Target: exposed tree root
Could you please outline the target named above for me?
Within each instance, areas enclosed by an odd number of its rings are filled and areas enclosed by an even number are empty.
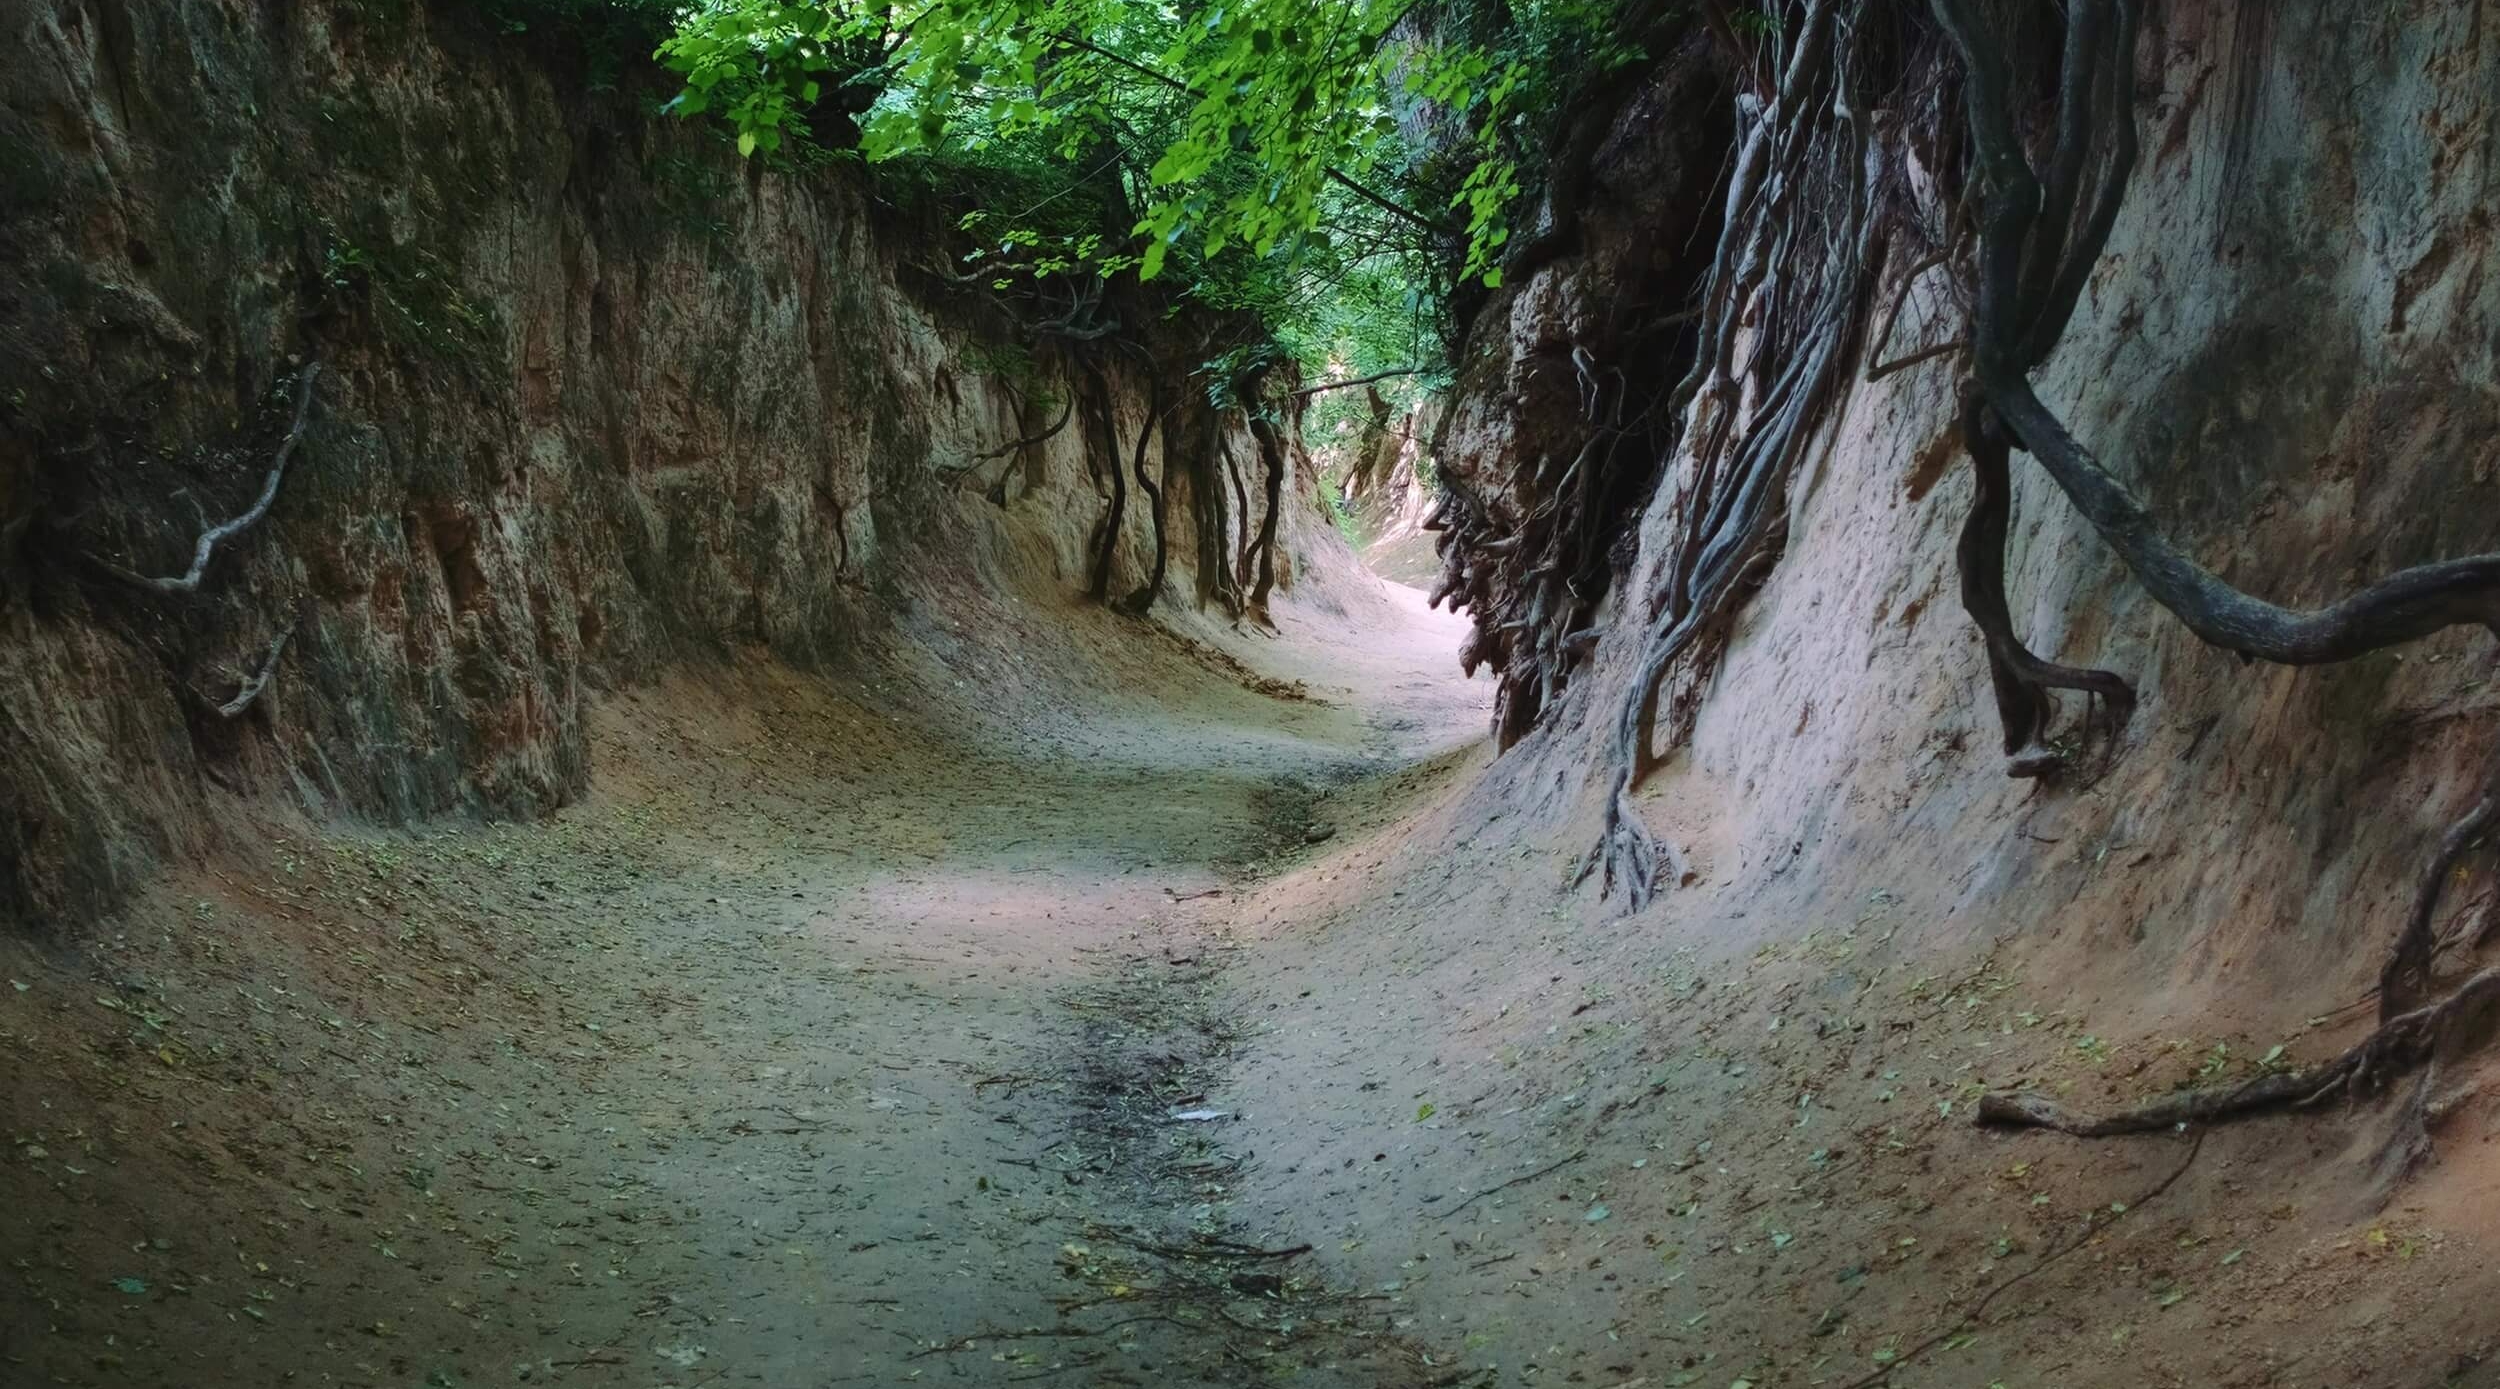
[[[993,449],[975,455],[976,459],[983,461],[993,460],[1037,446],[1048,441],[1062,431],[1073,416],[1075,397],[1072,390],[1058,419],[1040,432],[1017,439]]]
[[[1257,535],[1249,520],[1252,514],[1241,467],[1229,446],[1219,442],[1220,461],[1228,477],[1239,522],[1238,542],[1231,560],[1232,585],[1235,597],[1234,612],[1239,617],[1248,590],[1254,581],[1253,552]]]
[[[1147,580],[1120,605],[1121,611],[1140,616],[1148,612],[1163,590],[1168,571],[1169,548],[1166,529],[1167,513],[1165,490],[1147,470],[1147,447],[1163,421],[1161,380],[1149,360],[1146,373],[1148,391],[1145,416],[1140,426],[1133,457],[1133,471],[1138,488],[1147,495],[1153,535],[1153,560]]]
[[[2045,188],[2024,149],[2011,111],[2012,62],[1970,0],[1934,0],[1935,12],[1964,58],[1970,126],[1984,188],[1973,355],[1977,384],[2015,442],[2030,452],[2151,597],[2201,638],[2247,658],[2291,665],[2331,664],[2465,624],[2500,632],[2500,553],[2438,562],[2402,570],[2317,610],[2301,611],[2250,596],[2203,568],[2165,536],[2150,511],[2073,436],[2033,390],[2027,374],[2053,350],[2108,236],[2135,160],[2133,80],[2135,9],[2130,0],[2074,0],[2058,99],[2059,129]],[[2098,133],[2105,136],[2097,189],[2087,205],[2079,191]]]
[[[2330,1062],[2300,1070],[2266,1074],[2231,1084],[2180,1092],[2106,1115],[2080,1116],[2033,1092],[1984,1095],[1976,1115],[1980,1124],[2050,1128],[2088,1138],[2147,1132],[2183,1125],[2213,1123],[2284,1110],[2313,1107],[2336,1095],[2355,1096],[2376,1092],[2401,1073],[2436,1064],[2443,1037],[2472,1040],[2486,1005],[2500,1004],[2500,966],[2480,971],[2435,1004],[2420,1002],[2439,943],[2434,921],[2457,860],[2500,818],[2500,756],[2494,759],[2481,799],[2448,829],[2423,873],[2410,914],[2383,967],[2379,989],[2380,1025],[2372,1034]]]
[[[1013,455],[1024,462],[1027,472],[1028,490],[1038,479],[1037,465],[1031,461],[1030,452],[1063,432],[1075,415],[1077,393],[1071,384],[1059,418],[1043,430],[976,455],[965,470],[977,470],[980,464]],[[990,486],[987,497],[995,504],[1005,506],[1007,481],[1014,474],[1017,464],[1011,463]]]
[[[1976,1117],[1981,1124],[2044,1127],[2088,1137],[2148,1132],[2184,1124],[2211,1123],[2287,1109],[2311,1107],[2339,1094],[2356,1096],[2380,1090],[2397,1075],[2435,1063],[2442,1038],[2467,1033],[2486,1005],[2500,1003],[2500,966],[2480,971],[2435,1004],[2421,1003],[2438,943],[2434,920],[2457,861],[2500,817],[2500,757],[2495,758],[2481,799],[2448,829],[2422,875],[2407,922],[2389,953],[2379,984],[2380,1024],[2376,1031],[2335,1059],[2317,1067],[2263,1075],[2229,1085],[2184,1091],[2103,1116],[2078,1116],[2032,1092],[1983,1096]]]
[[[2420,880],[2406,924],[2391,948],[2379,981],[2379,1011],[2382,1024],[2418,1007],[2429,986],[2433,961],[2439,946],[2435,919],[2458,859],[2490,830],[2496,816],[2500,816],[2500,751],[2495,751],[2480,800],[2447,830]]]
[[[242,683],[233,697],[215,707],[221,717],[229,719],[237,718],[247,711],[269,686],[286,647],[298,624],[290,622],[278,632],[267,651],[257,672]]]
[[[1631,254],[1617,242],[1584,245],[1578,229],[1601,208],[1654,213],[1621,173],[1597,178],[1597,162],[1631,89],[1655,83],[1659,99],[1681,113],[1669,144],[1640,155],[1650,173],[1677,182],[1686,194],[1653,233],[1667,244],[1707,239],[1722,171],[1723,121],[1737,121],[1725,74],[1684,9],[1640,0],[1613,11],[1613,31],[1652,60],[1620,66],[1580,90],[1550,152],[1536,233],[1516,241],[1501,278],[1525,296],[1550,265],[1566,300],[1587,300],[1553,325],[1551,339],[1489,358],[1461,356],[1466,395],[1491,386],[1493,372],[1524,388],[1504,452],[1442,469],[1442,507],[1431,524],[1444,567],[1436,599],[1474,619],[1461,664],[1495,672],[1494,735],[1505,749],[1536,727],[1592,662],[1601,628],[1596,614],[1632,570],[1630,547],[1641,515],[1675,456],[1675,422],[1662,404],[1697,349],[1699,309],[1689,307],[1703,282],[1707,256]],[[1433,448],[1472,429],[1455,410],[1437,417]],[[1530,465],[1514,467],[1507,453],[1526,450]]]
[[[2106,710],[2105,734],[2113,748],[2136,706],[2135,690],[2122,678],[2105,670],[2070,667],[2043,660],[2031,652],[2015,632],[2005,589],[2004,550],[2012,507],[2007,443],[1975,393],[1966,393],[1960,424],[1974,477],[1972,506],[1956,547],[1962,603],[1983,635],[2011,773],[2032,777],[2057,769],[2066,758],[2045,740],[2054,709],[2051,690],[2078,690]]]
[[[307,362],[297,377],[294,419],[276,454],[259,494],[247,510],[224,522],[204,529],[196,541],[191,565],[183,574],[171,577],[151,577],[91,553],[89,558],[101,571],[135,587],[163,594],[186,594],[198,591],[219,545],[259,523],[270,510],[308,422],[319,365],[318,359]]]
[[[1126,476],[1120,464],[1120,448],[1112,419],[1109,389],[1099,370],[1089,366],[1085,369],[1092,389],[1087,403],[1091,426],[1095,436],[1095,448],[1088,453],[1107,459],[1111,491],[1103,521],[1099,523],[1087,595],[1096,602],[1106,602],[1125,518],[1127,495]]]
[[[1274,424],[1253,406],[1249,412],[1249,427],[1260,451],[1265,477],[1265,508],[1253,547],[1256,567],[1246,606],[1247,614],[1263,626],[1274,627],[1268,604],[1276,579],[1274,553],[1283,493],[1283,482],[1288,463],[1281,437]]]
[[[2046,690],[2072,687],[2109,698],[2114,724],[2133,703],[2115,675],[2047,665],[2020,648],[2005,611],[2002,568],[2006,449],[2027,449],[2151,597],[2203,640],[2250,659],[2290,665],[2329,664],[2468,624],[2500,633],[2500,554],[2406,568],[2313,612],[2290,609],[2249,595],[2204,569],[2165,536],[2148,509],[2076,439],[2031,388],[2029,373],[2055,349],[2107,239],[2135,163],[2133,74],[2137,15],[2134,0],[2070,0],[2055,97],[2056,130],[2042,177],[2025,148],[2013,112],[2017,64],[1974,0],[1933,0],[1935,14],[1962,58],[1969,125],[1983,200],[1964,437],[1980,484],[1962,550],[1965,602],[1986,636],[2009,753],[2033,744],[2046,717]],[[2411,911],[2381,970],[2378,1029],[2334,1060],[2315,1067],[2171,1095],[2105,1115],[2078,1115],[2037,1094],[1988,1095],[1978,1109],[1981,1123],[2044,1127],[2089,1137],[2143,1132],[2318,1105],[2333,1097],[2376,1093],[2396,1077],[2436,1062],[2444,1038],[2460,1036],[2500,998],[2500,968],[2478,972],[2436,1003],[2424,1003],[2438,942],[2435,917],[2457,859],[2500,818],[2500,760],[2495,760],[2480,799],[2445,833],[2417,888]]]
[[[2500,1004],[2500,966],[2472,975],[2440,1002],[2398,1016],[2331,1061],[2301,1070],[2263,1075],[2229,1085],[2184,1091],[2101,1116],[2077,1114],[2034,1092],[1991,1093],[1980,1100],[1975,1121],[1983,1125],[2048,1128],[2084,1137],[2101,1137],[2160,1131],[2184,1125],[2215,1123],[2285,1110],[2314,1107],[2339,1096],[2356,1097],[2380,1091],[2391,1081],[2435,1060],[2442,1037],[2472,1024],[2483,1009]]]
[[[1706,677],[1742,605],[1784,548],[1789,482],[1830,413],[1858,339],[1884,245],[1872,166],[1873,135],[1854,73],[1861,34],[1825,0],[1814,0],[1798,24],[1775,100],[1759,111],[1738,155],[1713,268],[1702,292],[1700,350],[1666,406],[1681,421],[1683,467],[1673,483],[1674,538],[1650,599],[1654,620],[1609,749],[1615,773],[1600,839],[1580,870],[1630,911],[1640,910],[1669,872],[1682,879],[1681,859],[1642,824],[1630,794],[1654,759],[1662,685],[1679,667]],[[1680,711],[1668,740],[1681,743],[1690,726]]]

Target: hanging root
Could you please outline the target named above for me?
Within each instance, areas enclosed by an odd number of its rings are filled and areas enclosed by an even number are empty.
[[[2059,665],[2036,657],[2015,633],[2005,587],[2004,549],[2010,520],[2011,494],[2007,443],[1975,392],[1966,391],[1960,426],[1974,477],[1973,500],[1956,549],[1963,606],[1982,633],[2012,776],[2039,776],[2060,768],[2067,759],[2045,736],[2055,711],[2051,690],[2077,690],[2105,713],[2099,730],[2113,751],[2137,703],[2134,688],[2113,672]]]
[[[2244,593],[2204,568],[2167,538],[2145,505],[2083,446],[2032,389],[2028,373],[2054,351],[2105,243],[2134,165],[2133,70],[2136,18],[2132,0],[2073,0],[2058,102],[2058,133],[2045,186],[2023,146],[2012,113],[2013,62],[1971,0],[1934,0],[1935,12],[1963,58],[1970,129],[1984,191],[1972,355],[1976,384],[2012,443],[2028,451],[2153,599],[2202,639],[2249,659],[2292,665],[2331,664],[2467,624],[2500,632],[2500,553],[2439,562],[2399,571],[2314,612],[2289,609]],[[2091,198],[2081,195],[2087,176],[2097,180]]]
[[[2075,688],[2108,699],[2113,723],[2132,705],[2132,693],[2116,676],[2040,663],[2014,639],[2004,600],[2002,562],[2008,447],[2026,449],[2154,600],[2204,640],[2250,659],[2292,665],[2334,663],[2466,624],[2500,632],[2500,554],[2439,562],[2400,571],[2313,612],[2291,610],[2244,593],[2203,568],[2165,537],[2148,509],[2078,441],[2032,389],[2028,374],[2054,351],[2107,239],[2137,156],[2133,108],[2136,14],[2134,0],[2070,0],[2056,99],[2056,131],[2043,176],[2024,147],[2013,113],[2016,64],[1973,0],[1932,0],[1937,18],[1961,56],[1977,178],[1984,196],[1963,430],[1979,484],[1961,552],[1965,604],[1986,635],[2009,752],[2033,744],[2047,715],[2046,691]],[[1980,1122],[2050,1128],[2085,1136],[2134,1133],[2297,1108],[2377,1092],[2398,1076],[2433,1063],[2445,1038],[2464,1039],[2467,1020],[2500,1000],[2500,968],[2478,972],[2436,1003],[2424,1003],[2436,948],[2435,916],[2457,859],[2500,819],[2500,759],[2476,804],[2448,830],[2433,855],[2380,976],[2380,1025],[2370,1036],[2323,1066],[2169,1096],[2109,1115],[2079,1116],[2036,1094],[1988,1095],[1979,1107]]]
[[[1274,629],[1269,602],[1276,580],[1275,548],[1287,461],[1282,440],[1274,423],[1253,405],[1247,418],[1262,460],[1265,480],[1265,508],[1254,546],[1256,569],[1245,612],[1260,625]]]
[[[1088,585],[1088,597],[1097,602],[1107,602],[1125,516],[1127,497],[1126,476],[1121,466],[1119,442],[1112,416],[1111,398],[1107,384],[1099,370],[1088,364],[1085,372],[1094,390],[1088,404],[1089,421],[1094,438],[1088,455],[1107,460],[1111,490],[1104,519],[1099,523],[1099,534]]]
[[[1702,293],[1700,349],[1666,405],[1681,422],[1669,512],[1676,526],[1648,606],[1656,618],[1619,718],[1610,757],[1616,774],[1603,835],[1582,870],[1636,911],[1671,873],[1680,882],[1688,877],[1679,858],[1644,827],[1630,794],[1650,765],[1663,683],[1678,670],[1704,676],[1722,649],[1738,612],[1785,549],[1789,483],[1836,403],[1863,325],[1885,244],[1871,164],[1873,137],[1853,73],[1860,34],[1818,0],[1799,23],[1774,100],[1761,109],[1738,154],[1712,271]],[[1689,736],[1689,709],[1678,705],[1668,735],[1672,744]]]
[[[258,671],[242,683],[234,696],[216,707],[216,712],[223,718],[234,719],[246,712],[269,687],[287,645],[296,629],[296,623],[291,622],[277,633],[266,653]]]
[[[257,497],[244,512],[227,521],[205,529],[196,540],[191,566],[182,576],[149,577],[100,556],[88,556],[102,572],[135,587],[163,594],[186,594],[198,591],[219,545],[257,524],[270,511],[308,422],[319,364],[315,359],[307,362],[297,378],[295,414]]]
[[[1169,550],[1165,488],[1155,480],[1146,467],[1148,446],[1158,427],[1165,425],[1160,378],[1150,358],[1146,362],[1147,400],[1146,416],[1140,426],[1134,454],[1133,471],[1137,485],[1148,498],[1154,550],[1152,564],[1146,581],[1119,605],[1120,610],[1136,617],[1145,615],[1162,593],[1168,572]],[[1166,428],[1167,469],[1171,442]]]

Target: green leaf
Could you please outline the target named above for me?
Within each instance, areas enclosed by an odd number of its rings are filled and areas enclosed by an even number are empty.
[[[751,157],[755,151],[757,146],[757,136],[753,131],[740,133],[737,139],[737,148],[741,157]]]

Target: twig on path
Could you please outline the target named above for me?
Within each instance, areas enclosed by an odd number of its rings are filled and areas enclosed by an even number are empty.
[[[1089,1368],[1107,1358],[1108,1352],[1102,1352],[1091,1357],[1074,1359],[1063,1364],[1027,1373],[1008,1376],[1008,1382],[1021,1382],[1048,1378],[1073,1369]]]
[[[2129,1213],[2133,1213],[2169,1189],[2197,1159],[2206,1135],[2200,1131],[2195,1137],[2185,1158],[2162,1180],[2106,1221],[2087,1225],[2073,1240],[2046,1253],[2030,1266],[1996,1284],[1976,1300],[1958,1318],[1890,1362],[1840,1388],[1845,1389],[1870,1389],[1974,1322],[2001,1293],[2082,1248]]]
[[[1254,1245],[1208,1236],[1199,1236],[1201,1245],[1221,1250],[1236,1257],[1267,1259],[1281,1259],[1297,1257],[1312,1251],[1313,1245],[1306,1243],[1278,1249],[1267,1249]]]
[[[1195,1259],[1282,1260],[1295,1258],[1312,1252],[1313,1246],[1307,1243],[1276,1249],[1269,1249],[1243,1243],[1202,1236],[1197,1246],[1178,1246],[1137,1239],[1110,1230],[1096,1229],[1094,1238],[1107,1239],[1140,1251],[1175,1258]]]
[[[1015,1330],[993,1330],[977,1331],[954,1338],[945,1343],[922,1348],[903,1358],[911,1360],[975,1349],[979,1341],[1033,1338],[1072,1338],[1099,1334],[1097,1330],[1079,1327],[1029,1327]]]
[[[1540,1169],[1503,1182],[1473,1194],[1444,1214],[1455,1215],[1480,1199],[1539,1178],[1585,1158],[1588,1154],[1587,1149],[1581,1149]]]

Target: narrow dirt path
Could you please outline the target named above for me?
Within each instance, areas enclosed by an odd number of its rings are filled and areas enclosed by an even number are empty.
[[[10,1284],[0,1347],[12,1384],[812,1384],[952,1379],[991,1384],[1084,1369],[1093,1383],[1265,1383],[1289,1363],[1304,1383],[1399,1384],[1423,1361],[1282,1231],[1239,1229],[1225,1215],[1225,1120],[1183,1120],[1221,1069],[1233,1025],[1214,1001],[1230,885],[1325,827],[1320,792],[1473,735],[1480,713],[1446,673],[1455,630],[1410,604],[1384,608],[1342,649],[1276,648],[1277,671],[1332,675],[1306,699],[1221,674],[1226,662],[1088,627],[1101,683],[1070,693],[1005,646],[972,647],[939,623],[864,684],[757,671],[613,700],[603,712],[595,797],[547,826],[323,836],[177,884],[86,960],[11,953],[0,1028],[31,1083],[7,1087]]]

